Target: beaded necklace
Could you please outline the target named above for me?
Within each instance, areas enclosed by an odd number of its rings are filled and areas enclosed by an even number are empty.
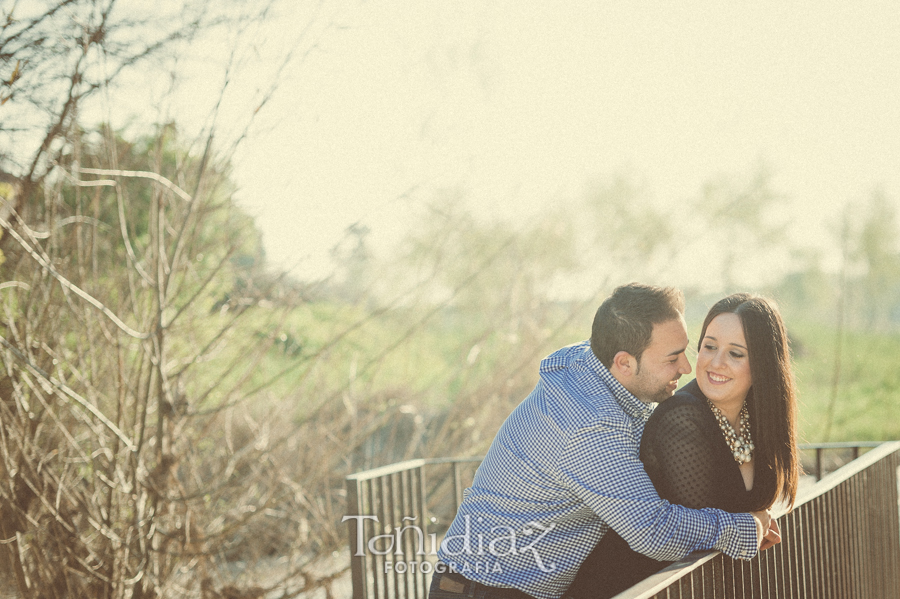
[[[707,399],[709,406],[717,420],[718,424],[724,435],[727,443],[732,452],[734,458],[740,465],[749,462],[752,457],[752,453],[755,448],[750,433],[750,422],[749,413],[745,402],[740,413],[740,435],[736,432],[720,409]]]

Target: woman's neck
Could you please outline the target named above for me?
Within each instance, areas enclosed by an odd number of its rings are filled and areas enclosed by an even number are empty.
[[[735,431],[740,432],[740,414],[744,403],[743,399],[741,402],[728,405],[723,405],[717,406]]]

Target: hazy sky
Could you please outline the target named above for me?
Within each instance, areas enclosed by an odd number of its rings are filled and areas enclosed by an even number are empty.
[[[415,207],[445,186],[462,188],[472,209],[486,218],[523,220],[549,204],[577,206],[588,183],[626,172],[643,182],[658,202],[676,203],[696,194],[704,181],[723,175],[745,180],[762,164],[767,165],[793,219],[790,235],[813,245],[822,238],[825,224],[848,201],[862,201],[879,185],[895,200],[900,196],[900,8],[895,1],[733,2],[686,0],[681,2],[491,1],[417,2],[384,0],[325,9],[322,20],[337,26],[310,34],[319,44],[302,62],[294,61],[283,74],[283,83],[258,123],[262,126],[239,151],[235,175],[241,185],[240,198],[257,218],[270,259],[283,264],[300,264],[300,272],[316,272],[347,225],[360,220],[371,228],[376,247],[385,247],[415,221]],[[278,44],[295,38],[309,15],[286,11],[266,50],[277,54]]]

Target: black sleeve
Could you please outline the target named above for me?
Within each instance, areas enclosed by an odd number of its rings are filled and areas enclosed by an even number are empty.
[[[695,398],[681,398],[676,396],[663,403],[656,411],[648,423],[642,440],[641,455],[651,479],[662,497],[672,503],[696,509],[718,505],[723,481],[717,451],[722,452],[716,436],[721,434],[706,405]]]

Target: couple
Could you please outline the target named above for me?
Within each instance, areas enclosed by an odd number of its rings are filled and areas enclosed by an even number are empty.
[[[699,344],[696,379],[674,394],[681,375],[692,372],[685,351],[688,345],[682,293],[675,289],[633,284],[618,287],[596,312],[590,340],[561,349],[542,360],[538,385],[503,423],[463,500],[437,555],[444,566],[436,568],[428,598],[541,599],[610,597],[692,551],[714,549],[738,559],[747,559],[780,541],[779,528],[767,511],[777,499],[793,503],[800,473],[796,440],[796,403],[785,329],[776,308],[764,299],[747,294],[731,295],[715,304],[704,321]]]

